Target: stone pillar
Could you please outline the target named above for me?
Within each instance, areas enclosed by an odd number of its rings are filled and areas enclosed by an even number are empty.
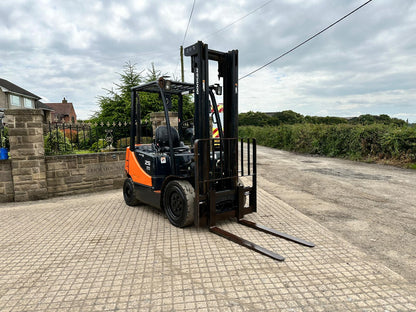
[[[153,132],[153,134],[155,134],[156,128],[162,125],[166,125],[165,114],[164,112],[152,112],[150,115],[150,120],[152,124]],[[178,113],[176,112],[169,111],[168,114],[170,122],[170,125],[173,127],[178,128]]]
[[[14,188],[14,201],[22,201],[44,199],[48,197],[45,160],[44,151],[43,122],[43,115],[41,109],[10,109],[5,112],[7,126],[9,129],[10,155]]]
[[[5,160],[0,160],[0,203],[3,202],[10,202],[14,201],[14,194],[13,181],[11,171],[11,161],[12,160],[9,159]]]

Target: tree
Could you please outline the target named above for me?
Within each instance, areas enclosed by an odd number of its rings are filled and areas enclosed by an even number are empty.
[[[240,113],[239,116],[239,125],[242,126],[247,126],[251,125],[258,126],[266,126],[270,117],[266,114],[261,112],[256,112],[250,111],[246,113]]]
[[[275,113],[273,116],[273,119],[275,119],[279,120],[281,124],[293,124],[302,123],[304,119],[303,115],[302,115],[291,110],[286,110],[284,111]]]
[[[349,120],[349,123],[353,124],[357,124],[368,125],[373,124],[380,123],[388,125],[404,126],[406,123],[405,121],[400,119],[394,118],[392,118],[386,114],[376,115],[364,114],[366,115],[360,115],[359,117],[355,117]]]
[[[161,73],[163,72],[159,71],[161,70],[156,70],[154,64],[155,63],[151,63],[151,68],[149,69],[147,69],[147,77],[146,81],[149,82],[157,80],[159,77],[164,76],[166,75]]]
[[[118,83],[114,83],[115,88],[110,90],[106,89],[107,95],[98,97],[99,111],[95,113],[91,121],[99,123],[128,122],[130,121],[131,99],[131,88],[145,82],[153,81],[162,76],[162,72],[156,69],[152,62],[151,68],[147,70],[147,75],[143,77],[144,70],[138,71],[135,64],[127,61],[123,68],[123,72],[119,73],[120,79]],[[151,112],[163,111],[163,104],[158,94],[140,93],[141,117],[144,120],[149,120],[149,116]],[[194,108],[189,96],[184,96],[183,104],[184,118],[189,119],[193,117]],[[178,105],[178,101],[177,97],[172,97],[173,110],[177,109]]]
[[[115,89],[113,88],[109,90],[105,89],[107,92],[107,96],[98,96],[98,102],[100,110],[94,114],[92,121],[99,123],[101,122],[106,123],[130,121],[131,87],[138,85],[143,81],[142,72],[137,72],[135,64],[128,62],[123,67],[123,71],[120,75],[120,82],[115,84]]]
[[[348,122],[346,118],[329,116],[324,117],[318,116],[310,116],[308,115],[304,117],[304,121],[305,123],[316,124],[320,124],[333,125],[349,123]]]

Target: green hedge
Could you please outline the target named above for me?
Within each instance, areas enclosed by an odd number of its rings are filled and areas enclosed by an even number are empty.
[[[376,124],[368,125],[358,125],[342,124],[334,125],[312,124],[296,124],[292,125],[282,125],[274,127],[268,126],[263,127],[249,126],[240,127],[239,132],[239,137],[253,137],[257,139],[258,144],[266,146],[295,152],[321,155],[333,157],[343,157],[358,160],[369,159],[386,159],[397,160],[407,163],[411,163],[416,161],[416,128],[408,126],[399,127],[391,125]]]

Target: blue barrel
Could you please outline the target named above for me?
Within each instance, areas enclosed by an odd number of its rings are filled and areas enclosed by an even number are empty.
[[[8,159],[8,150],[5,148],[0,148],[0,160],[3,160]]]

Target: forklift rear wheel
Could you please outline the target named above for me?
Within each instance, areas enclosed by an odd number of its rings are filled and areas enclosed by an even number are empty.
[[[194,217],[194,210],[195,194],[194,189],[191,184],[187,181],[183,180],[173,180],[167,184],[164,193],[163,200],[165,212],[171,224],[177,227],[184,227],[192,224]]]
[[[125,179],[123,187],[123,193],[124,199],[127,205],[132,206],[136,206],[140,204],[140,202],[137,198],[136,196],[136,192],[134,186],[134,184],[131,178],[126,178],[128,179]]]

